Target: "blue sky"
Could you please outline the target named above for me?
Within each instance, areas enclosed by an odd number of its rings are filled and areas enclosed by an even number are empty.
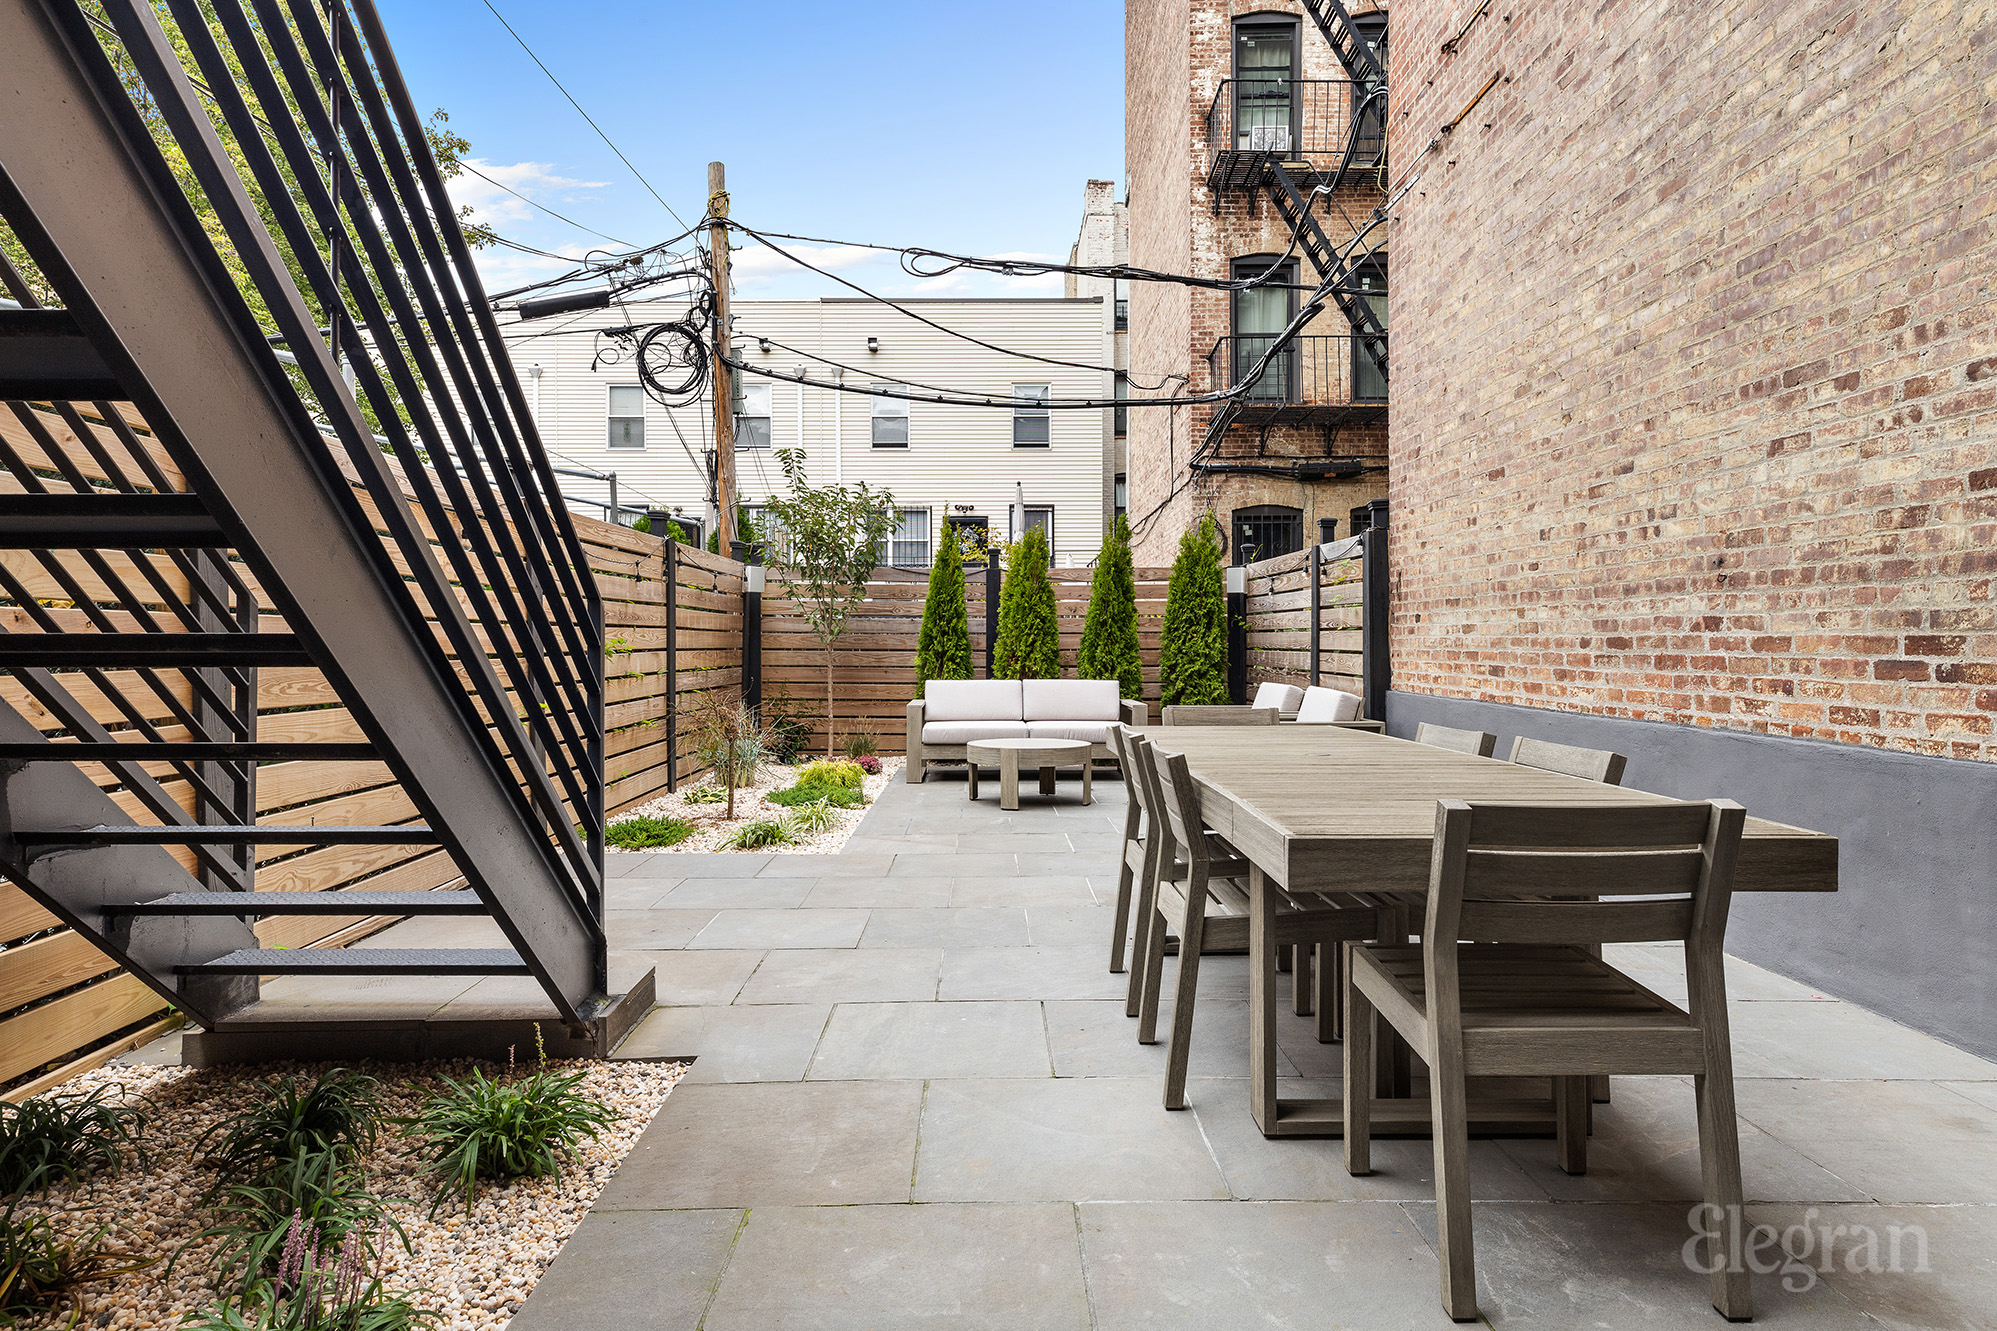
[[[556,3],[552,0],[493,0],[500,12],[671,205],[691,223],[701,215],[708,161],[726,161],[734,217],[767,230],[976,253],[1065,258],[1079,225],[1084,180],[1122,178],[1122,6],[1105,0],[1020,0],[935,4]],[[484,172],[579,223],[642,246],[681,229],[515,43],[481,0],[377,0],[406,78],[421,109],[444,107]],[[891,294],[1059,294],[1059,279],[1020,282],[972,274],[926,285],[867,253],[827,251],[818,257],[854,281]],[[452,187],[504,236],[566,256],[602,242],[467,176]],[[839,289],[764,252],[737,255],[737,294],[748,298],[833,294]],[[563,265],[490,249],[480,259],[494,291],[549,275]]]

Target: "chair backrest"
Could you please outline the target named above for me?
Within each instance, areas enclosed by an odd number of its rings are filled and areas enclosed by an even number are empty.
[[[1426,723],[1419,723],[1415,738],[1417,743],[1481,757],[1492,757],[1497,736],[1486,732],[1458,729]]]
[[[1431,940],[1541,944],[1684,941],[1691,948],[1719,948],[1723,937],[1744,818],[1742,806],[1725,800],[1634,805],[1518,805],[1439,800],[1423,947]]]
[[[1328,688],[1313,686],[1306,689],[1296,717],[1298,724],[1325,724],[1359,719],[1364,704],[1358,696]]]
[[[1300,706],[1306,692],[1297,686],[1270,681],[1261,683],[1258,687],[1252,703],[1255,708],[1274,708],[1281,712],[1295,712]]]
[[[1223,726],[1276,725],[1281,717],[1277,709],[1227,705],[1175,705],[1162,708],[1163,724],[1169,726]]]
[[[1156,806],[1163,809],[1174,840],[1185,861],[1198,870],[1208,858],[1208,843],[1199,803],[1197,786],[1191,775],[1188,761],[1184,754],[1162,754],[1154,747],[1150,750]]]
[[[1126,821],[1126,836],[1136,833],[1139,816],[1145,812],[1146,806],[1142,780],[1137,768],[1137,762],[1132,743],[1137,737],[1137,731],[1118,723],[1107,728],[1108,739],[1126,789],[1130,815]]]
[[[1157,748],[1144,736],[1133,733],[1128,741],[1134,763],[1144,790],[1145,811],[1149,822],[1149,839],[1146,852],[1158,857],[1155,863],[1171,863],[1179,856],[1176,847],[1189,844],[1185,829],[1165,795]],[[1204,836],[1195,838],[1204,852]],[[1203,832],[1203,827],[1190,830]]]
[[[1512,763],[1611,785],[1620,785],[1627,760],[1625,756],[1613,752],[1560,744],[1519,736],[1515,740],[1508,756]]]

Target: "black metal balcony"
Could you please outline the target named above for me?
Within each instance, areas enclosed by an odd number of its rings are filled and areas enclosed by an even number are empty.
[[[1344,80],[1267,79],[1225,79],[1217,90],[1207,116],[1208,182],[1211,189],[1254,189],[1263,183],[1268,161],[1283,161],[1299,186],[1358,184],[1370,176],[1384,184],[1387,150],[1384,123],[1385,89]]]
[[[1386,381],[1359,338],[1345,334],[1299,336],[1271,357],[1269,351],[1279,340],[1276,335],[1229,335],[1217,339],[1208,356],[1209,384],[1216,391],[1247,385],[1226,413],[1231,423],[1316,425],[1353,424],[1385,420],[1387,410]]]

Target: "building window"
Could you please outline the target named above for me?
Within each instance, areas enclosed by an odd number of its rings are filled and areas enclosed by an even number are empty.
[[[1128,327],[1128,280],[1116,277],[1113,281],[1113,326],[1115,331],[1125,331]]]
[[[1041,529],[1051,554],[1054,546],[1054,507],[1041,505],[1025,505],[1024,510],[1024,524],[1015,526],[1009,537],[1015,541],[1021,539],[1028,530]],[[1010,506],[1008,519],[1015,524],[1019,524],[1021,511],[1018,506]]]
[[[1126,516],[1128,504],[1127,493],[1127,480],[1125,474],[1117,474],[1114,479],[1113,494],[1113,507],[1115,516]]]
[[[1050,441],[1050,412],[1048,406],[1050,389],[1048,385],[1014,384],[1013,388],[1014,410],[1012,442],[1017,447],[1047,447]]]
[[[612,449],[643,449],[645,445],[644,428],[645,395],[642,387],[613,385],[608,387],[608,447]]]
[[[1119,402],[1113,409],[1113,429],[1115,438],[1123,438],[1127,436],[1128,416],[1128,408],[1121,403],[1129,397],[1129,377],[1127,372],[1117,371],[1114,377],[1114,396]]]
[[[1287,154],[1297,150],[1299,136],[1293,85],[1297,77],[1298,23],[1264,16],[1236,24],[1234,35],[1234,107],[1237,151]]]
[[[1270,353],[1296,313],[1296,269],[1294,262],[1283,262],[1267,284],[1234,292],[1232,298],[1232,334],[1228,386],[1235,386],[1251,379],[1264,356]],[[1244,396],[1253,401],[1285,403],[1297,400],[1296,346],[1295,341],[1276,354]],[[1231,272],[1236,282],[1263,276],[1277,260],[1276,256],[1255,256],[1234,259]]]
[[[735,403],[735,445],[738,450],[768,450],[771,446],[772,385],[767,383],[743,384],[738,377],[736,384]]]
[[[926,567],[930,562],[930,510],[926,508],[906,508],[898,510],[898,525],[893,534],[882,542],[880,552],[881,561],[893,567]]]
[[[1354,401],[1385,401],[1388,396],[1388,381],[1372,348],[1356,335],[1353,339],[1352,368],[1352,397]],[[1352,282],[1384,334],[1388,328],[1387,272],[1382,258],[1373,258],[1353,269]]]
[[[1261,505],[1235,510],[1232,515],[1236,562],[1249,564],[1302,550],[1304,543],[1303,515],[1301,509],[1275,505]]]
[[[871,424],[871,442],[874,447],[906,448],[908,444],[908,403],[905,399],[877,396],[872,399]]]

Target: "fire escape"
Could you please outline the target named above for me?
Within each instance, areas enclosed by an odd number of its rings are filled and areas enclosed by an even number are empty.
[[[1217,208],[1222,190],[1240,190],[1267,201],[1297,238],[1297,248],[1320,282],[1301,305],[1307,312],[1328,301],[1341,312],[1349,332],[1316,334],[1294,322],[1278,335],[1221,337],[1208,355],[1210,389],[1241,389],[1214,411],[1195,466],[1213,467],[1229,431],[1237,425],[1266,432],[1273,424],[1324,428],[1328,457],[1294,464],[1292,472],[1303,478],[1357,474],[1363,463],[1334,455],[1339,427],[1384,421],[1387,413],[1388,336],[1367,289],[1377,284],[1384,231],[1359,218],[1361,234],[1334,244],[1318,212],[1338,216],[1328,200],[1341,187],[1386,183],[1387,80],[1384,68],[1361,25],[1339,0],[1302,0],[1306,10],[1347,74],[1344,80],[1303,80],[1287,77],[1223,80],[1208,114],[1209,186]],[[1261,107],[1278,104],[1273,116]]]
[[[0,702],[0,873],[210,1032],[254,1019],[261,976],[531,975],[565,1021],[580,1028],[608,1005],[603,911],[602,649],[598,595],[410,97],[370,0],[280,8],[273,0],[0,0],[0,208],[38,271],[5,266],[0,336],[0,596],[8,601],[0,653],[36,714]],[[316,847],[438,846],[465,886],[426,892],[258,891],[259,860]],[[336,827],[258,814],[257,787],[293,762],[380,764],[415,811],[406,821]],[[263,947],[254,926],[270,916],[488,915],[510,945],[476,948]],[[280,670],[330,692],[358,730],[333,739],[259,738],[258,673]]]

